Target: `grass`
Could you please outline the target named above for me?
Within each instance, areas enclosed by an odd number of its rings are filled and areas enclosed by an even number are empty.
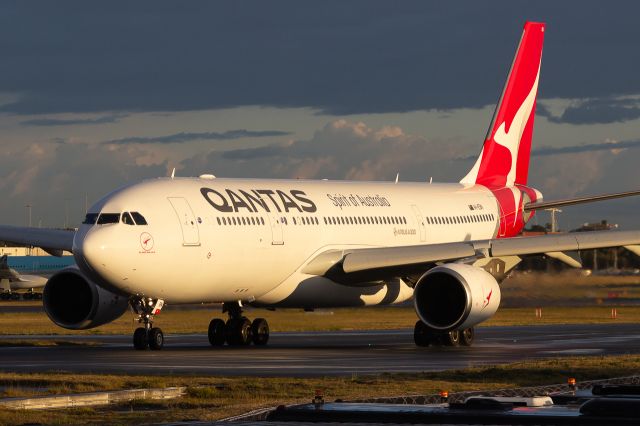
[[[262,407],[311,401],[316,389],[322,389],[326,400],[418,394],[432,394],[444,389],[453,392],[465,390],[488,390],[501,388],[564,383],[568,377],[574,377],[579,381],[632,375],[640,373],[640,356],[625,355],[604,357],[577,357],[529,361],[511,364],[428,373],[390,374],[344,377],[310,378],[235,378],[188,376],[133,376],[42,373],[25,374],[13,373],[0,373],[0,388],[4,390],[4,396],[65,393],[149,387],[189,386],[186,397],[163,401],[136,401],[132,403],[106,407],[58,410],[26,411],[0,410],[0,424],[42,423],[49,424],[129,424],[175,421],[190,419],[204,421],[216,420]]]
[[[417,318],[412,306],[398,307],[344,308],[311,312],[296,310],[269,311],[262,309],[246,309],[247,315],[251,318],[263,317],[269,321],[271,331],[328,331],[412,328]],[[499,309],[495,316],[481,326],[589,323],[631,323],[640,322],[640,306],[627,306],[617,307],[618,319],[611,319],[611,306],[571,307],[552,307],[543,307],[543,318],[536,318],[534,307]],[[119,319],[111,323],[94,329],[78,331],[68,330],[58,327],[50,321],[44,313],[28,312],[0,313],[0,335],[13,335],[19,333],[23,335],[72,335],[131,334],[138,324],[130,313],[126,313]],[[208,309],[174,309],[167,307],[156,319],[156,324],[167,333],[205,333],[212,317],[223,317],[218,306],[212,306]]]

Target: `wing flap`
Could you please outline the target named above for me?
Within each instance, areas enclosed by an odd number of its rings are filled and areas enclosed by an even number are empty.
[[[0,241],[4,241],[19,244],[37,247],[40,247],[51,253],[62,254],[61,250],[72,251],[75,231],[55,229],[47,229],[28,227],[22,227],[3,225],[0,228]]]
[[[408,265],[457,259],[474,256],[476,252],[473,245],[467,242],[451,243],[428,245],[359,249],[349,253],[344,257],[342,267],[345,273],[357,272],[372,269],[391,267],[402,265]]]

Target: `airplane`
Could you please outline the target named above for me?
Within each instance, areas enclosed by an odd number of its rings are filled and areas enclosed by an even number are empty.
[[[577,250],[624,246],[637,253],[640,247],[640,231],[609,231],[524,237],[519,235],[536,210],[640,194],[636,191],[545,202],[540,191],[527,185],[528,172],[545,23],[527,22],[477,162],[459,183],[326,181],[320,180],[228,179],[207,175],[191,178],[170,177],[147,180],[126,186],[104,196],[89,209],[81,226],[74,232],[23,227],[0,226],[0,240],[38,246],[53,254],[71,250],[77,264],[52,275],[43,290],[43,304],[48,317],[58,326],[76,330],[96,327],[119,318],[129,306],[141,323],[133,334],[133,348],[160,350],[164,344],[163,331],[152,324],[165,303],[178,304],[220,302],[229,319],[212,318],[207,335],[211,345],[266,345],[269,339],[268,321],[258,318],[251,321],[243,315],[243,306],[306,309],[398,304],[412,299],[418,319],[413,329],[416,345],[472,345],[476,325],[492,317],[500,305],[500,282],[524,255],[546,254],[574,264]]]
[[[35,292],[35,289],[39,289],[45,286],[49,276],[61,269],[68,267],[74,263],[73,256],[67,256],[58,257],[50,256],[12,256],[9,262],[9,256],[6,254],[0,257],[0,300],[18,300],[21,296],[25,299],[38,299],[42,297],[40,293]],[[15,292],[18,290],[27,290],[21,293]]]

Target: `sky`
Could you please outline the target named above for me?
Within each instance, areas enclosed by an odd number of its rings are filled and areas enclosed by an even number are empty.
[[[197,176],[204,173],[227,177],[393,180],[398,172],[403,181],[457,182],[471,168],[480,148],[526,20],[547,22],[529,182],[549,200],[640,188],[640,48],[640,28],[636,21],[640,11],[638,2],[559,1],[330,1],[316,2],[282,1],[175,2],[161,1],[1,1],[0,5],[0,150],[0,195],[3,199],[0,224],[25,225],[30,211],[33,226],[77,226],[89,205],[115,188],[144,179],[169,175],[175,167],[177,176]],[[605,218],[625,229],[636,229],[640,197],[565,208],[559,216],[559,227],[569,229]],[[549,219],[548,212],[540,212],[535,220],[544,225]]]

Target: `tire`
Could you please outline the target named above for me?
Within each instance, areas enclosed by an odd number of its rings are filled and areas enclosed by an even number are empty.
[[[155,350],[159,350],[163,348],[164,340],[164,336],[162,330],[159,328],[152,328],[149,333],[149,339],[148,337],[149,345],[150,349]]]
[[[133,342],[135,350],[146,350],[149,345],[148,337],[145,328],[140,327],[135,330],[133,337]]]
[[[414,326],[414,341],[417,346],[426,347],[434,343],[434,334],[432,330],[425,324],[419,319]]]
[[[262,346],[266,345],[269,339],[269,329],[268,322],[263,318],[256,318],[251,325],[251,332],[253,344],[257,346]]]
[[[224,345],[225,341],[225,325],[224,321],[218,318],[216,318],[210,321],[208,332],[208,337],[209,341],[212,346],[220,346]]]
[[[239,346],[248,345],[251,341],[251,322],[247,318],[243,317],[238,319],[229,319],[225,325],[226,333],[226,340],[229,345],[235,346]]]
[[[453,347],[461,345],[460,344],[460,332],[457,330],[453,330],[443,334],[442,338],[444,346],[449,346]]]
[[[232,346],[237,344],[236,342],[236,338],[235,329],[237,328],[237,324],[239,320],[231,318],[226,322],[225,327],[225,340],[228,345]]]
[[[251,322],[246,318],[244,317],[239,320],[236,330],[236,334],[238,345],[245,346],[250,344],[252,340],[252,333]]]
[[[460,334],[460,344],[464,346],[471,346],[473,343],[475,336],[475,331],[473,327],[461,331]]]

